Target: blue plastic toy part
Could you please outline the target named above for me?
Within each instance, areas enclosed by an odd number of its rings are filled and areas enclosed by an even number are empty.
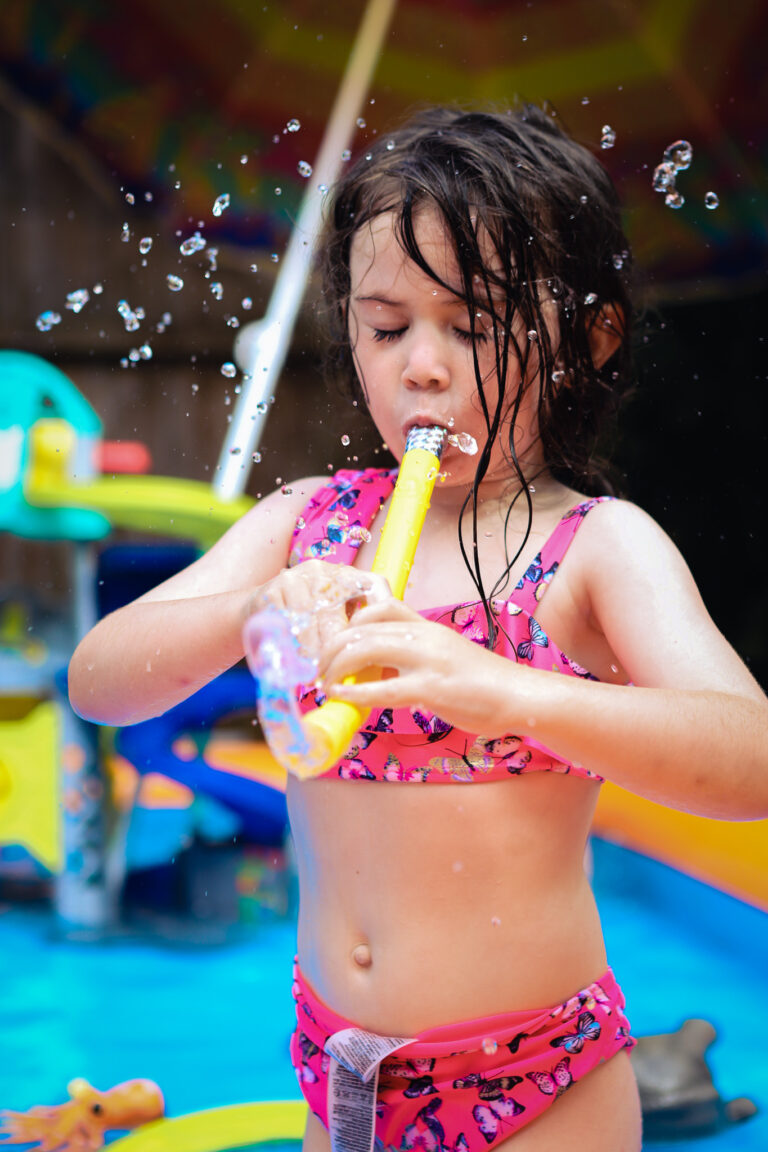
[[[24,352],[0,350],[0,529],[22,537],[49,540],[94,541],[103,538],[110,530],[109,520],[94,510],[54,507],[38,508],[27,503],[24,495],[23,482],[28,463],[30,430],[40,419],[61,418],[71,425],[77,435],[77,450],[74,465],[79,476],[86,479],[93,475],[92,457],[94,445],[101,437],[102,425],[94,410],[64,373],[40,357]]]
[[[226,673],[160,717],[119,730],[116,739],[116,749],[141,773],[158,772],[220,802],[238,814],[248,837],[265,846],[279,846],[283,842],[287,826],[286,800],[283,793],[265,784],[212,766],[200,755],[190,760],[182,760],[173,751],[172,745],[183,733],[205,733],[219,720],[240,711],[254,712],[256,691],[253,678],[247,670],[238,668]]]

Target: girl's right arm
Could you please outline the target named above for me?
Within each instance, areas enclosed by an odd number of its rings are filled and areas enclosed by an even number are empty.
[[[72,706],[85,719],[119,726],[134,723],[162,713],[196,691],[243,657],[242,627],[258,591],[286,567],[295,521],[312,494],[326,481],[320,476],[293,483],[290,495],[278,491],[260,501],[197,561],[143,596],[101,620],[80,642],[69,667],[69,689]]]

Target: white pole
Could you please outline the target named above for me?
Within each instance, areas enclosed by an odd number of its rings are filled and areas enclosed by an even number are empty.
[[[290,241],[282,260],[266,313],[262,319],[243,328],[236,341],[235,354],[243,373],[242,389],[223,445],[213,486],[222,499],[231,499],[242,494],[272,396],[285,359],[297,316],[311,271],[311,260],[321,220],[323,194],[319,187],[329,187],[336,179],[342,163],[341,155],[351,141],[355,122],[371,80],[397,0],[370,0],[356,39],[313,170]]]

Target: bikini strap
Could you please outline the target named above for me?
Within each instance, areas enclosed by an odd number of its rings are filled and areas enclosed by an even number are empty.
[[[393,490],[397,471],[385,469],[344,470],[338,472],[324,485],[314,493],[300,514],[293,532],[288,563],[290,567],[308,559],[323,559],[333,563],[352,564],[366,532],[370,528],[378,512]]]
[[[608,496],[601,496],[583,502],[566,512],[540,550],[518,583],[510,599],[516,606],[533,615],[549,584],[553,578],[575,535],[587,515],[596,505],[615,498]]]

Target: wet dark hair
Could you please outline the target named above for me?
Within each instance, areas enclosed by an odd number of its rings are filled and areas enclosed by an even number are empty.
[[[523,390],[506,370],[511,355],[519,361],[525,388],[537,386],[539,427],[545,464],[557,479],[591,495],[612,490],[597,454],[599,440],[630,383],[631,260],[614,185],[597,159],[562,130],[551,114],[530,104],[501,112],[470,111],[449,107],[428,108],[415,114],[400,129],[382,136],[345,171],[329,198],[325,230],[319,248],[324,312],[330,339],[326,367],[362,397],[349,338],[350,252],[354,234],[381,214],[392,212],[396,234],[406,255],[435,282],[457,291],[466,304],[472,331],[478,309],[492,317],[499,401],[489,408],[476,356],[474,375],[489,435],[479,454],[472,499],[474,539],[472,558],[462,549],[486,609],[491,634],[495,631],[488,601],[503,585],[516,556],[487,595],[477,561],[477,493],[504,419],[511,418],[504,446],[528,504],[529,531],[532,509],[528,486],[533,477],[524,475],[514,447],[514,426]],[[453,244],[461,285],[445,285],[420,251],[414,223],[423,210],[436,212]],[[616,350],[603,365],[593,363],[588,333],[594,324],[612,325],[618,338]],[[555,348],[541,306],[545,300],[557,302],[558,344]],[[532,343],[540,359],[536,378],[527,379]]]

